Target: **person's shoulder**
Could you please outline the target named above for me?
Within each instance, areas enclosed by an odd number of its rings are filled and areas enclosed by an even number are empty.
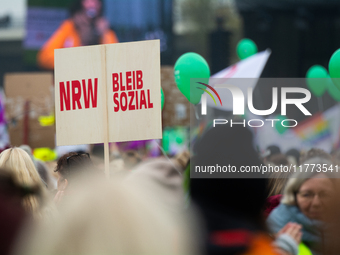
[[[65,20],[61,23],[60,28],[63,29],[74,29],[74,23],[72,19],[70,18]]]
[[[278,206],[280,205],[280,201],[282,197],[282,195],[274,195],[276,196],[271,196],[266,199],[265,208],[265,214],[267,218],[268,216],[272,211],[273,210]]]
[[[251,242],[250,247],[250,249],[244,254],[259,255],[277,255],[272,244],[272,239],[268,236],[264,234],[259,234],[255,235]]]
[[[105,39],[106,37],[106,42],[104,43],[118,43],[119,41],[119,40],[115,32],[113,31],[115,30],[109,29],[105,32],[104,37]]]
[[[294,205],[289,205],[281,203],[273,210],[272,214],[282,214],[280,213],[288,214],[288,215],[292,213],[294,213],[299,209]]]
[[[297,211],[298,210],[296,206],[292,205],[288,205],[281,203],[280,205],[273,210],[272,211],[269,215],[267,219],[267,223],[269,223],[269,225],[273,224],[283,226],[292,219],[292,215],[294,215]]]

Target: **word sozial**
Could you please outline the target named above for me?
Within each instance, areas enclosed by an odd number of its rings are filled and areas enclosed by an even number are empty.
[[[143,73],[140,69],[136,71],[127,71],[123,76],[123,72],[117,73],[112,73],[112,88],[114,93],[113,96],[113,101],[115,105],[114,110],[116,113],[120,110],[124,111],[129,110],[136,110],[145,108],[146,109],[153,108],[153,104],[151,101],[150,89],[144,90],[143,87]]]

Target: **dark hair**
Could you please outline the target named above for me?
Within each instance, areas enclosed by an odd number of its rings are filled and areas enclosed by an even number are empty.
[[[55,172],[58,172],[66,179],[72,175],[78,173],[82,172],[94,167],[93,163],[92,162],[88,153],[83,153],[71,152],[69,153],[64,155],[58,160]]]
[[[281,151],[279,147],[275,145],[271,145],[269,146],[268,146],[266,150],[270,153],[269,154],[267,157],[268,158],[274,155],[282,153],[281,152]]]
[[[286,155],[287,157],[290,156],[294,157],[296,160],[297,164],[299,164],[300,160],[300,151],[296,149],[293,148],[289,150],[286,152]]]
[[[289,163],[289,162],[287,158],[284,154],[278,153],[268,157],[268,161],[276,165],[288,165]]]
[[[208,210],[213,210],[225,214],[245,218],[261,228],[263,225],[262,212],[265,202],[267,194],[267,180],[257,173],[247,173],[247,178],[240,179],[236,178],[195,178],[191,179],[190,190],[192,199],[198,206]],[[241,127],[222,127],[218,126],[205,133],[196,145],[194,149],[195,155],[192,159],[192,166],[209,166],[213,165],[228,166],[228,165],[235,166],[239,169],[242,166],[260,166],[261,162],[256,151],[253,147],[253,138],[251,133],[248,129]]]
[[[0,248],[0,254],[5,254],[3,255],[11,254],[16,240],[21,231],[25,221],[27,214],[23,205],[22,201],[23,197],[28,195],[34,193],[33,187],[24,186],[19,184],[16,179],[12,172],[2,168],[0,168],[0,233],[2,237]]]
[[[69,11],[70,12],[70,16],[72,16],[78,12],[82,10],[83,6],[82,7],[82,2],[85,0],[77,0],[72,3],[74,4],[71,4]],[[102,7],[99,13],[99,16],[101,16],[103,11],[103,2],[102,0],[98,0],[100,3],[101,1]]]
[[[324,150],[316,148],[312,148],[307,152],[302,154],[300,158],[300,164],[312,158],[317,157],[323,158],[328,160],[331,161],[332,161],[332,159],[331,155],[324,151]]]
[[[122,154],[122,158],[124,162],[125,166],[127,169],[131,169],[136,166],[136,165],[142,161],[142,159],[140,155],[137,151],[132,150],[128,150]]]
[[[227,246],[216,240],[221,238],[221,233],[232,233],[241,229],[250,235],[254,232],[266,230],[263,214],[263,209],[265,204],[267,193],[267,180],[261,175],[257,173],[247,173],[246,178],[233,178],[228,173],[220,178],[211,176],[203,178],[192,178],[190,181],[190,192],[192,200],[201,214],[204,221],[205,230],[207,236],[204,249],[206,254],[243,254],[250,247],[250,241],[246,241],[242,244],[232,241]],[[218,125],[205,133],[195,145],[193,150],[195,154],[192,158],[191,163],[191,167],[195,169],[196,166],[212,166],[216,165],[223,166],[234,166],[239,169],[242,166],[260,166],[261,162],[256,151],[253,147],[253,137],[251,131],[246,128],[239,126],[230,127],[226,125]]]

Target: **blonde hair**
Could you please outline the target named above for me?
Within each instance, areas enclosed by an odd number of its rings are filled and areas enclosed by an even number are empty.
[[[42,191],[44,189],[43,184],[37,171],[29,155],[22,149],[16,147],[4,150],[0,155],[0,168],[4,168],[9,170],[13,173],[14,177],[18,184],[20,184],[24,186],[35,187]],[[34,214],[38,213],[39,203],[36,195],[29,195],[23,199],[23,203],[25,210]]]
[[[278,195],[283,193],[286,184],[289,179],[290,175],[290,173],[276,173],[271,175],[270,176],[268,183],[268,188],[269,192],[268,197]]]
[[[274,172],[269,174],[268,189],[269,192],[268,197],[276,195],[282,194],[291,174],[289,171],[285,172],[283,171],[279,171],[281,172]],[[273,166],[271,167],[280,166],[288,166],[289,164],[287,157],[283,154],[274,154],[270,159],[271,161],[266,164],[269,166]]]
[[[152,196],[146,195],[143,189],[136,188],[136,185],[132,185],[114,180],[104,182],[92,179],[85,183],[77,183],[71,196],[65,197],[64,203],[59,208],[59,213],[56,218],[41,225],[34,231],[27,229],[27,234],[23,236],[23,241],[22,245],[17,246],[17,250],[14,254],[26,255],[41,254],[49,255],[64,254],[99,254],[103,255],[116,254],[124,255],[133,254],[149,255],[154,254],[170,255],[177,254],[198,254],[193,251],[193,246],[190,242],[192,235],[185,231],[188,220],[184,220],[180,214],[171,214],[155,202]]]
[[[322,157],[316,157],[308,160],[303,163],[301,169],[297,168],[297,172],[292,175],[292,178],[289,179],[284,190],[283,199],[282,197],[281,203],[289,205],[297,205],[295,197],[297,192],[301,189],[300,188],[305,181],[312,178],[317,175],[322,174],[326,176],[328,178],[334,178],[336,177],[336,173],[322,172],[317,172],[314,168],[314,171],[311,170],[312,167],[311,164],[320,164],[322,167],[325,163],[327,167],[327,169],[332,165],[331,161]],[[333,165],[333,170],[335,170]]]

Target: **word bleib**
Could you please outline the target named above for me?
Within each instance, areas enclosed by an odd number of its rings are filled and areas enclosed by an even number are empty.
[[[150,89],[143,89],[143,73],[140,69],[136,71],[128,71],[124,73],[112,73],[112,88],[114,93],[113,96],[113,101],[115,105],[114,110],[116,112],[120,111],[132,110],[145,109],[153,108],[153,104],[151,101]]]

